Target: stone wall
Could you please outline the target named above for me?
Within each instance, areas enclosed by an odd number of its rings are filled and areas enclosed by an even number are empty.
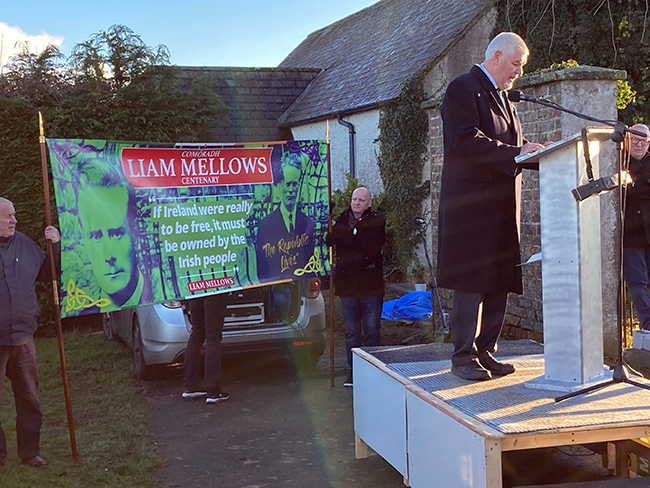
[[[578,67],[548,73],[536,74],[520,78],[515,88],[540,98],[546,98],[566,108],[598,119],[611,120],[617,118],[616,99],[616,81],[625,78],[625,73],[620,71],[588,67]],[[512,338],[526,338],[543,341],[541,262],[523,265],[524,293],[519,296],[513,294],[509,296],[503,335]],[[616,264],[610,253],[614,249],[615,213],[615,195],[601,195],[602,234],[604,295],[603,302],[603,320],[606,354],[615,350],[616,298]],[[574,116],[530,102],[519,102],[517,108],[527,140],[539,142],[556,141],[580,132],[583,127],[597,125]],[[521,250],[522,262],[540,251],[539,181],[537,171],[524,170],[522,177],[521,236]],[[432,253],[435,269],[437,253],[438,225],[437,219],[440,178],[443,159],[442,124],[439,108],[442,100],[439,96],[426,102],[423,107],[428,112],[430,141],[429,152],[431,164]],[[613,143],[605,143],[601,153],[601,175],[615,173],[616,153]],[[441,296],[446,309],[451,312],[451,291],[441,289]]]

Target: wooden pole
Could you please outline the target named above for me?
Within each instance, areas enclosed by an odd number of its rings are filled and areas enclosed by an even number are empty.
[[[72,456],[75,461],[78,460],[78,456],[75,435],[74,425],[69,388],[66,362],[60,314],[60,307],[58,287],[58,280],[55,263],[53,246],[51,241],[47,239],[50,262],[50,270],[55,310],[56,330],[60,359],[62,376],[70,437]],[[47,157],[46,142],[44,134],[43,121],[41,112],[39,112],[39,140],[41,157],[44,195],[46,226],[52,225],[51,216],[49,188],[47,166]]]
[[[329,326],[330,344],[330,386],[332,389],[335,385],[335,377],[334,372],[335,366],[334,327],[334,288],[333,257],[333,249],[331,245],[329,248],[329,260],[331,272],[329,282],[329,314],[330,322]],[[326,124],[327,163],[328,189],[328,204],[331,205],[332,198],[331,187],[330,145],[329,122],[327,119]],[[329,209],[328,226],[328,233],[332,233],[332,219],[331,208]]]

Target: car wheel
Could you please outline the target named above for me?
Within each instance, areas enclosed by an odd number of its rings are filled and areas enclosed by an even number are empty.
[[[147,365],[145,361],[143,348],[144,349],[140,327],[137,315],[133,315],[133,326],[132,330],[133,340],[133,350],[135,373],[138,380],[146,380],[153,379],[158,369],[155,365]]]
[[[107,340],[111,341],[115,340],[112,322],[109,313],[102,313],[102,317],[103,331],[105,336]]]

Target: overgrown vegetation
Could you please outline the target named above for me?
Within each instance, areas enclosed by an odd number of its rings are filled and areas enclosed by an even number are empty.
[[[379,135],[380,151],[378,163],[385,192],[385,204],[387,219],[387,247],[393,250],[398,267],[403,272],[409,272],[415,260],[415,248],[419,242],[413,218],[422,215],[422,202],[430,195],[429,180],[423,181],[423,173],[424,163],[427,152],[428,121],[426,112],[421,109],[421,104],[425,99],[422,78],[418,76],[411,79],[404,86],[398,101],[382,108],[379,119]],[[406,277],[394,277],[398,279]]]
[[[568,0],[559,4],[542,0],[496,0],[498,18],[494,34],[504,30],[517,32],[525,39],[531,50],[530,60],[527,66],[529,71],[547,67],[559,59],[574,60],[579,64],[626,70],[629,84],[619,83],[619,118],[627,124],[650,120],[650,104],[646,103],[650,96],[650,68],[647,63],[650,56],[650,15],[646,0],[620,0],[615,2],[587,0]]]
[[[58,346],[55,338],[37,338],[37,352],[40,375],[40,397],[44,420],[41,439],[41,453],[51,466],[45,472],[21,465],[16,450],[15,413],[13,396],[8,383],[4,385],[3,404],[0,417],[7,439],[9,452],[6,465],[0,471],[0,487],[41,488],[137,487],[158,488],[157,471],[162,464],[156,453],[156,446],[149,432],[145,400],[139,393],[139,387],[134,377],[132,359],[122,344],[107,341],[101,332],[94,334],[72,332],[65,334],[67,362],[79,461],[72,460],[64,396],[60,374]]]
[[[38,142],[38,111],[43,113],[46,137],[155,141],[210,142],[214,140],[213,129],[227,121],[227,108],[219,96],[212,92],[212,79],[206,75],[191,82],[180,77],[178,69],[170,65],[168,49],[164,46],[150,47],[126,26],[115,25],[90,37],[88,41],[75,46],[69,59],[65,60],[56,46],[49,46],[40,53],[31,53],[25,44],[21,53],[11,59],[0,79],[0,166],[5,176],[0,183],[0,195],[13,201],[19,222],[18,229],[43,245],[44,213],[40,154]],[[45,321],[52,317],[51,292],[40,287],[39,295]],[[51,208],[55,210],[54,193],[50,187]],[[57,216],[52,212],[55,225]]]

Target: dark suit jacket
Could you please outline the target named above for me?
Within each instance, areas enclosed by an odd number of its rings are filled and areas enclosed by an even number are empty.
[[[260,221],[258,230],[256,246],[256,256],[258,277],[261,282],[285,279],[295,279],[311,277],[314,273],[306,273],[301,276],[294,276],[294,270],[305,267],[314,253],[314,226],[311,220],[301,210],[296,211],[295,223],[296,227],[291,235],[286,228],[279,207]],[[268,245],[265,251],[264,245]]]
[[[336,266],[334,270],[335,294],[341,296],[351,296],[360,297],[384,295],[383,259],[382,248],[385,241],[385,218],[367,209],[363,214],[354,228],[350,227],[350,217],[353,211],[349,208],[341,214],[332,227],[332,232],[328,233],[326,241],[328,246],[336,245]]]
[[[483,293],[522,292],[519,247],[516,219],[515,178],[519,171],[514,160],[524,142],[520,123],[514,106],[509,102],[505,109],[491,82],[477,65],[471,71],[453,80],[448,87],[441,109],[444,143],[444,162],[442,171],[438,227],[439,231],[437,277],[439,286],[450,289]]]
[[[639,161],[633,157],[630,158],[629,168],[629,172],[635,184],[627,186],[624,231],[624,247],[630,247],[645,248],[650,247],[650,155],[646,155]]]

